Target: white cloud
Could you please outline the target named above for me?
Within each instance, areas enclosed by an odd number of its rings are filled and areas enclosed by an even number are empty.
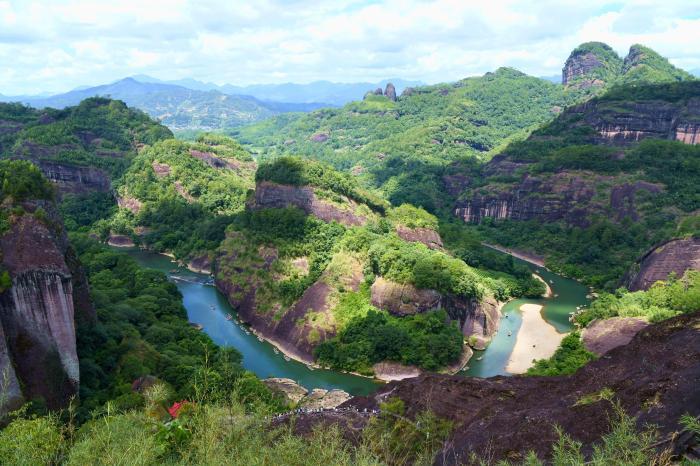
[[[570,50],[583,41],[596,40],[607,42],[623,55],[632,43],[648,44],[680,66],[700,69],[700,3],[679,0],[653,1],[555,0],[434,0],[345,0],[329,2],[290,0],[262,0],[257,2],[202,0],[123,0],[116,2],[78,0],[0,1],[0,93],[13,94],[65,90],[79,85],[104,83],[141,72],[165,79],[192,77],[209,81],[238,84],[288,81],[307,82],[319,79],[342,81],[375,80],[396,76],[433,82],[449,81],[495,69],[500,66],[513,66],[534,75],[558,74]]]

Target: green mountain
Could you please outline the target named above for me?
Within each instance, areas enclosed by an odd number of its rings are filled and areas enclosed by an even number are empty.
[[[262,159],[286,155],[296,155],[326,162],[341,170],[349,170],[367,186],[380,187],[395,206],[407,202],[434,210],[441,205],[441,194],[435,189],[444,166],[455,160],[466,157],[486,161],[491,153],[510,139],[552,119],[563,107],[576,101],[578,94],[553,83],[525,75],[513,69],[502,68],[481,77],[464,79],[455,83],[413,88],[404,92],[395,102],[384,96],[369,95],[362,101],[350,103],[339,109],[323,109],[304,115],[280,115],[262,123],[233,130],[231,134]]]
[[[588,90],[596,94],[603,88],[618,84],[675,82],[695,79],[691,74],[675,67],[668,60],[649,48],[639,44],[630,47],[628,55],[623,60],[609,45],[599,42],[590,42],[579,45],[569,56],[562,71],[562,82],[565,86]]]
[[[130,106],[140,109],[174,130],[194,130],[199,131],[229,128],[243,125],[262,120],[282,112],[309,111],[324,105],[315,103],[301,104],[276,102],[272,101],[264,102],[248,95],[228,94],[215,90],[199,90],[166,83],[142,82],[132,78],[125,78],[110,84],[78,89],[62,94],[49,96],[22,98],[21,102],[37,108],[61,108],[77,105],[85,99],[96,96],[122,100]]]
[[[691,81],[675,83],[614,88],[602,96],[568,109],[551,123],[537,130],[526,140],[513,143],[488,163],[475,169],[472,165],[453,166],[448,179],[459,180],[449,187],[458,197],[454,212],[466,222],[480,224],[479,229],[485,237],[500,244],[532,250],[546,256],[550,266],[598,287],[616,288],[635,260],[656,244],[672,238],[700,234],[697,210],[700,206],[700,192],[695,181],[700,175],[700,115],[696,103],[700,95],[700,82]]]

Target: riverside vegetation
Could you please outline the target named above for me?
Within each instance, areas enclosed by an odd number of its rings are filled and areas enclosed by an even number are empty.
[[[612,65],[600,87],[557,86],[507,68],[456,83],[412,89],[395,102],[382,96],[307,115],[285,115],[233,132],[244,145],[222,135],[203,134],[190,142],[173,140],[171,131],[119,102],[97,97],[60,111],[38,111],[12,104],[0,104],[0,148],[3,158],[29,158],[58,184],[62,212],[72,245],[87,273],[98,322],[77,328],[81,380],[80,395],[64,412],[48,412],[39,399],[4,417],[0,440],[0,461],[4,464],[432,464],[455,426],[425,410],[411,413],[401,400],[391,398],[352,443],[339,428],[317,429],[302,437],[289,425],[275,425],[269,416],[291,408],[242,366],[237,351],[218,347],[188,324],[178,291],[161,273],[139,268],[131,259],[96,242],[125,234],[136,243],[187,261],[202,257],[217,262],[216,279],[231,286],[230,300],[252,291],[258,314],[276,323],[318,282],[329,290],[324,309],[306,313],[296,326],[309,325],[307,340],[317,361],[332,368],[370,373],[375,363],[388,360],[436,371],[457,359],[464,344],[461,331],[443,309],[400,316],[372,305],[372,286],[378,278],[466,301],[541,295],[544,286],[510,259],[481,247],[482,239],[549,253],[546,261],[555,268],[612,292],[631,260],[658,239],[697,234],[696,148],[679,142],[651,140],[614,149],[596,141],[591,130],[566,111],[553,121],[565,106],[602,93],[592,103],[611,109],[636,101],[686,102],[698,95],[697,82],[642,86],[634,83],[687,80],[647,49],[637,47],[621,65],[610,55]],[[488,219],[477,225],[465,225],[452,216],[453,203],[470,197],[447,181],[471,179],[470,189],[507,185],[515,180],[486,173],[484,164],[499,152],[527,165],[524,171],[539,175],[567,169],[665,185],[661,195],[645,201],[641,226],[596,217],[589,226]],[[633,418],[611,405],[611,429],[591,450],[559,430],[559,442],[551,447],[553,464],[670,464],[669,454],[652,448],[658,440],[653,431],[639,431]],[[657,321],[699,309],[698,274],[691,272],[641,292],[616,291],[602,296],[574,318],[583,328],[596,317],[641,316]],[[26,199],[53,200],[53,189],[29,161],[0,161],[2,229],[26,213],[19,204]],[[297,206],[269,207],[256,188],[265,183],[309,190],[323,205],[364,219],[357,223],[327,222]],[[529,375],[567,375],[592,359],[576,332],[566,337],[553,359],[537,362]],[[96,168],[104,174],[108,189],[78,189],[52,177],[48,163],[66,168]],[[444,242],[442,249],[406,240],[399,234],[402,228],[436,231]],[[700,435],[696,418],[682,418],[686,429]],[[533,453],[516,464],[542,464]],[[611,402],[607,393],[581,403]],[[1,269],[0,291],[12,285]],[[608,52],[585,43],[581,52]],[[673,178],[661,158],[680,170]],[[532,235],[515,234],[529,227]]]

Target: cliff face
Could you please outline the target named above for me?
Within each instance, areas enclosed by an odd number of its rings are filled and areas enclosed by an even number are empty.
[[[622,145],[648,138],[677,140],[689,144],[695,144],[700,143],[700,97],[694,97],[683,103],[676,103],[657,101],[629,102],[617,102],[613,107],[605,102],[591,101],[575,107],[567,111],[571,116],[580,117],[584,123],[592,127],[597,131],[603,143],[609,142]]]
[[[274,263],[278,258],[278,252],[272,248],[261,247],[256,251],[228,251],[220,250],[215,261],[215,281],[217,288],[225,294],[229,302],[237,311],[240,318],[252,326],[255,332],[272,341],[286,353],[306,362],[313,362],[313,349],[321,342],[335,335],[336,328],[332,314],[332,306],[337,288],[332,284],[339,281],[345,290],[357,291],[363,278],[361,263],[353,260],[333,268],[342,272],[332,277],[325,271],[318,280],[307,289],[297,301],[287,308],[283,308],[279,303],[268,303],[269,291],[266,286],[266,279],[260,278],[270,273]],[[227,241],[237,241],[240,237],[238,233],[230,233]],[[248,272],[245,279],[235,276],[244,269]]]
[[[48,214],[48,220],[42,221],[29,213],[15,220],[13,225],[0,239],[3,268],[9,272],[12,282],[12,286],[0,295],[0,321],[4,337],[0,343],[0,364],[9,377],[10,387],[14,386],[12,372],[20,387],[0,409],[11,408],[23,399],[43,398],[51,409],[64,407],[70,397],[77,394],[79,382],[79,369],[76,348],[75,319],[94,320],[94,311],[91,307],[86,280],[60,226],[60,220],[49,203],[24,204],[25,211],[31,212],[40,205]]]
[[[484,349],[497,330],[501,314],[499,303],[490,297],[480,301],[473,299],[468,300],[451,296],[445,296],[435,290],[427,289],[418,289],[412,285],[397,283],[378,276],[371,288],[371,301],[372,305],[398,316],[404,316],[439,309],[445,309],[452,320],[458,322],[463,334],[466,338],[471,338],[473,346],[478,349]]]
[[[255,209],[296,207],[311,215],[313,215],[326,222],[334,221],[349,226],[365,225],[367,218],[357,212],[358,205],[350,199],[344,198],[342,206],[319,198],[311,186],[299,186],[282,185],[264,181],[256,184],[254,203],[250,206]]]
[[[687,270],[700,270],[700,238],[689,238],[672,240],[656,246],[646,253],[628,274],[625,280],[626,285],[631,291],[646,290],[657,281],[667,280],[669,274],[674,273],[678,278]]]
[[[59,192],[63,194],[67,193],[80,194],[96,191],[101,192],[109,192],[111,189],[111,184],[109,176],[106,172],[97,168],[71,165],[45,160],[32,160],[42,171],[45,177],[57,185]]]
[[[468,223],[479,223],[485,218],[523,220],[535,220],[550,222],[562,220],[571,225],[582,227],[588,226],[591,216],[604,215],[619,221],[626,219],[637,221],[641,215],[641,203],[665,191],[663,185],[636,179],[623,172],[613,175],[585,170],[553,168],[533,170],[537,162],[509,154],[507,150],[504,154],[495,157],[483,167],[482,174],[488,183],[473,188],[474,178],[457,172],[446,175],[444,179],[445,189],[453,195],[461,196],[454,206],[454,214]],[[565,131],[580,131],[588,133],[586,144],[601,146],[601,153],[613,158],[624,158],[626,148],[646,138],[674,140],[689,144],[700,143],[700,97],[693,97],[686,100],[671,102],[657,100],[639,101],[610,101],[596,99],[567,110],[559,120]],[[530,139],[544,142],[549,136],[534,136]],[[572,157],[577,156],[574,148]]]
[[[577,79],[589,75],[594,70],[603,66],[602,61],[594,54],[590,52],[575,56],[572,56],[568,58],[562,71],[562,84],[567,85]],[[605,84],[600,80],[591,79],[582,84],[582,87],[599,86]]]

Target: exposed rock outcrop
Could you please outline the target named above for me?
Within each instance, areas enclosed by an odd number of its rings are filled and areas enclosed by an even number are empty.
[[[389,100],[394,101],[397,99],[395,87],[392,83],[387,83],[384,93],[384,94]]]
[[[398,236],[406,241],[423,243],[431,249],[443,249],[443,242],[438,232],[432,229],[419,227],[420,228],[409,228],[402,225],[398,225],[396,231]]]
[[[107,244],[114,247],[123,247],[127,248],[131,247],[135,247],[135,243],[133,241],[130,236],[114,233],[110,233],[110,234],[107,240]]]
[[[628,344],[637,333],[647,327],[650,324],[643,319],[631,317],[612,317],[614,318],[596,320],[588,325],[582,332],[581,337],[585,347],[589,351],[599,356],[604,354],[611,350],[620,346]]]
[[[241,319],[251,325],[258,334],[272,342],[288,355],[307,363],[313,362],[313,349],[320,343],[334,336],[336,331],[332,314],[332,300],[335,290],[331,283],[340,282],[345,290],[357,291],[363,279],[361,264],[354,259],[348,258],[347,263],[336,262],[333,273],[327,269],[314,284],[310,286],[294,304],[285,310],[278,304],[273,305],[271,309],[262,309],[259,302],[266,292],[263,281],[259,278],[259,274],[268,272],[277,258],[277,251],[270,248],[260,248],[254,259],[247,257],[242,259],[234,253],[220,252],[216,259],[216,287],[227,296],[231,305],[236,308]],[[235,275],[239,269],[238,262],[244,260],[248,269],[254,271],[247,282],[243,282]],[[235,241],[236,233],[229,233],[229,239]]]
[[[124,196],[117,196],[117,203],[120,208],[126,209],[130,211],[135,214],[139,213],[142,207],[142,202],[136,198],[126,195]]]
[[[566,86],[578,78],[584,77],[590,74],[591,71],[604,65],[594,53],[588,52],[578,55],[569,57],[566,62],[562,71],[562,84]],[[592,79],[582,84],[582,87],[590,87],[595,85],[599,86],[605,84],[601,81]]]
[[[329,390],[317,388],[310,391],[291,379],[285,378],[269,378],[262,381],[266,386],[276,393],[281,394],[290,405],[302,407],[306,409],[329,409],[334,408],[348,401],[352,398],[347,392],[337,389],[333,389]]]
[[[155,161],[152,163],[152,167],[157,177],[161,177],[160,178],[168,176],[171,172],[171,167],[167,164]]]
[[[92,167],[69,165],[46,160],[32,160],[41,169],[45,177],[57,185],[59,193],[81,194],[95,191],[102,192],[109,192],[111,189],[111,183],[108,174],[102,170]]]
[[[24,399],[43,399],[49,408],[56,409],[65,406],[70,397],[77,394],[79,383],[79,370],[76,346],[75,320],[93,321],[95,317],[88,294],[87,281],[62,229],[60,218],[50,202],[24,203],[25,214],[15,220],[10,229],[0,239],[3,268],[9,272],[12,285],[0,295],[0,322],[2,326],[0,344],[0,371],[7,379],[10,397],[1,402],[0,411],[14,407]],[[40,206],[48,219],[47,223],[31,214]]]
[[[308,390],[297,383],[293,380],[288,378],[268,378],[261,381],[270,389],[284,396],[289,404],[295,405],[308,395]]]
[[[610,420],[615,418],[615,404],[604,400],[581,403],[584,397],[591,398],[605,389],[613,393],[613,401],[634,418],[639,429],[653,424],[662,438],[679,429],[678,419],[685,413],[700,416],[700,348],[697,330],[700,326],[700,311],[651,326],[639,332],[629,344],[616,348],[569,376],[557,377],[520,376],[506,377],[499,376],[487,379],[429,374],[388,384],[371,396],[354,398],[340,407],[356,407],[359,411],[377,409],[380,403],[394,397],[404,400],[407,416],[412,418],[428,408],[439,417],[452,420],[454,427],[443,449],[437,456],[436,464],[467,464],[470,454],[496,462],[500,460],[521,461],[532,450],[542,459],[551,459],[553,444],[559,439],[554,426],[559,426],[576,441],[582,442],[584,455],[590,456],[593,443],[609,432]],[[294,432],[309,432],[316,425],[328,426],[335,424],[354,433],[367,423],[350,422],[337,412],[327,415],[301,415],[295,419]]]
[[[187,264],[187,268],[191,271],[197,273],[212,274],[212,264],[208,254],[204,254],[192,258]]]
[[[319,143],[327,141],[330,137],[328,133],[320,132],[321,133],[316,133],[311,136],[310,139],[312,142],[316,142]]]
[[[256,183],[254,202],[250,206],[254,209],[295,207],[326,222],[334,221],[349,226],[362,225],[366,223],[366,218],[356,212],[358,205],[352,200],[344,197],[342,206],[330,202],[319,198],[315,193],[313,188],[309,186],[301,186],[282,185],[266,181]]]
[[[624,284],[632,291],[649,289],[655,282],[666,280],[671,272],[680,278],[686,270],[700,270],[700,238],[690,238],[686,239],[675,239],[656,246],[647,252],[628,273]]]
[[[451,296],[444,296],[435,290],[427,289],[418,289],[410,284],[400,284],[378,276],[371,288],[371,301],[372,305],[398,316],[404,316],[439,309],[445,309],[452,320],[457,321],[463,334],[470,340],[470,344],[476,349],[484,349],[497,330],[501,316],[499,303],[491,298],[485,298],[480,301],[473,299],[468,300]]]

